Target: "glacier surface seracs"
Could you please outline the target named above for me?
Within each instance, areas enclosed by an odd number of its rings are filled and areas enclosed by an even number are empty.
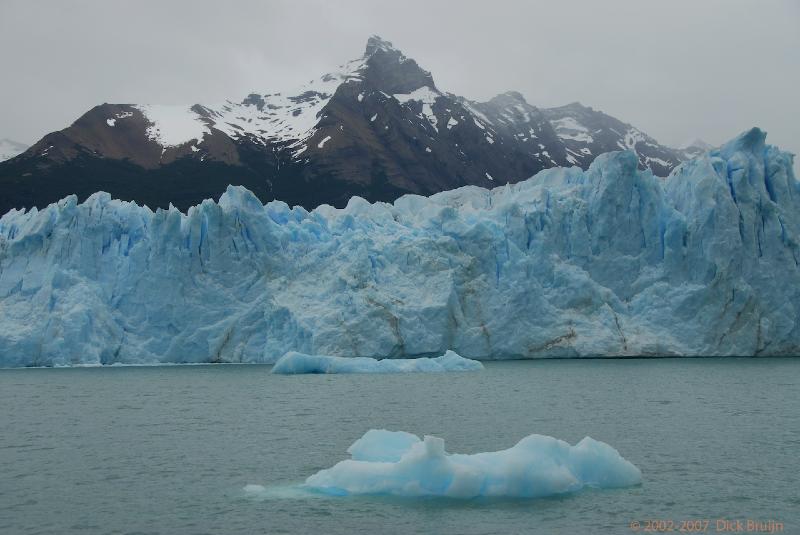
[[[288,352],[278,360],[272,368],[271,373],[283,375],[308,374],[331,374],[354,373],[366,374],[377,373],[431,373],[461,371],[477,371],[485,368],[478,360],[466,359],[449,349],[444,355],[434,358],[421,357],[409,359],[397,358],[376,359],[368,357],[334,357],[323,355],[309,355],[293,351]]]
[[[263,206],[248,190],[231,186],[217,203],[209,200],[183,214],[176,209],[154,211],[98,193],[79,205],[74,195],[41,210],[12,211],[0,218],[0,366],[181,362],[273,362],[288,351],[335,356],[400,357],[436,356],[449,349],[469,358],[490,359],[568,356],[657,355],[783,355],[800,353],[800,250],[800,190],[792,169],[792,155],[765,144],[765,133],[754,128],[725,145],[679,166],[666,180],[637,169],[636,155],[629,151],[604,154],[586,171],[577,168],[545,170],[527,181],[490,190],[466,187],[426,197],[407,195],[390,204],[370,204],[356,196],[343,210],[323,205],[311,212],[276,201]]]
[[[352,457],[311,476],[304,482],[307,489],[338,496],[359,495],[439,496],[453,498],[498,497],[534,498],[575,492],[585,487],[600,488],[619,488],[641,484],[641,471],[608,444],[586,437],[575,445],[544,435],[529,435],[509,449],[475,454],[450,454],[445,451],[444,439],[426,435],[423,440],[410,433],[381,430],[371,430],[347,449]]]

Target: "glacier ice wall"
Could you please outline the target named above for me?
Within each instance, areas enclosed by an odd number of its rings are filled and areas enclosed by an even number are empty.
[[[217,203],[209,200],[183,214],[175,209],[154,211],[98,193],[79,205],[74,196],[41,210],[9,212],[0,219],[0,366],[175,362],[273,362],[287,351],[338,356],[397,357],[436,356],[451,348],[465,357],[483,359],[633,355],[779,355],[800,353],[800,250],[800,190],[792,169],[792,155],[765,144],[765,133],[755,128],[714,151],[681,165],[666,180],[637,169],[636,154],[621,151],[600,156],[589,169],[549,169],[526,181],[489,190],[469,186],[429,197],[405,196],[388,205],[353,198],[344,210],[323,206],[311,212],[276,201],[264,206],[244,188],[230,187]]]

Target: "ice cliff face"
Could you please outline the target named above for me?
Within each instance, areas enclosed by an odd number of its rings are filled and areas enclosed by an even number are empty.
[[[0,219],[0,366],[175,362],[272,362],[288,351],[341,356],[404,357],[439,355],[449,348],[466,357],[484,359],[612,355],[776,355],[800,353],[800,250],[800,189],[792,170],[792,156],[764,143],[766,134],[755,128],[720,148],[679,166],[665,181],[637,168],[637,156],[630,151],[604,154],[586,172],[578,168],[545,170],[527,181],[490,190],[466,187],[428,197],[404,196],[391,205],[353,198],[344,210],[323,206],[311,212],[279,202],[263,205],[247,189],[230,187],[217,204],[209,200],[183,214],[176,209],[152,211],[98,192],[81,205],[71,196],[40,211],[8,213]]]

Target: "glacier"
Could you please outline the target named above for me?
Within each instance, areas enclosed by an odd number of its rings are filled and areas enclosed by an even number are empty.
[[[322,355],[309,355],[292,351],[288,352],[276,362],[270,373],[283,375],[306,374],[372,373],[404,373],[466,371],[477,371],[485,368],[478,360],[466,359],[449,349],[444,355],[434,358],[423,357],[410,359],[384,359],[380,360],[368,357],[334,357]]]
[[[522,439],[514,446],[506,450],[473,454],[450,454],[445,451],[444,439],[426,435],[423,440],[410,433],[371,429],[348,449],[352,459],[342,461],[307,478],[304,486],[309,490],[337,496],[362,495],[434,496],[454,498],[498,497],[534,498],[576,492],[584,488],[619,488],[641,484],[641,470],[620,455],[617,450],[605,443],[586,437],[575,445],[548,436],[532,434]]]
[[[766,144],[766,134],[755,127],[722,146],[680,165],[666,180],[637,169],[636,154],[626,151],[603,154],[585,171],[577,167],[549,169],[524,182],[488,189],[465,187],[427,197],[406,195],[391,203],[369,203],[355,196],[343,210],[324,205],[310,212],[275,200],[265,205],[242,187],[229,187],[217,203],[209,199],[183,213],[174,208],[154,210],[97,193],[80,204],[74,195],[40,210],[11,211],[0,218],[0,366],[66,366],[78,364],[218,362],[274,362],[288,351],[317,355],[393,358],[433,357],[450,350],[471,359],[657,355],[797,355],[800,351],[800,250],[800,190],[792,168],[792,155]]]

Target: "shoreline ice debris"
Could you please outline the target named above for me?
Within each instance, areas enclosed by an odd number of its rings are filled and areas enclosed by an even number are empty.
[[[338,357],[318,355],[310,355],[292,351],[288,352],[275,363],[270,373],[287,375],[300,374],[338,374],[361,373],[409,373],[432,372],[471,371],[483,370],[483,365],[478,361],[464,358],[452,351],[448,350],[442,356],[434,358],[394,359],[389,358],[380,360],[367,357]]]
[[[342,461],[307,478],[305,487],[316,492],[338,496],[361,495],[435,496],[456,498],[497,497],[535,498],[575,492],[584,488],[619,488],[641,484],[641,471],[608,444],[586,437],[575,445],[548,436],[531,434],[509,449],[475,454],[448,454],[444,448],[444,439],[426,435],[423,440],[410,433],[372,429],[349,447],[351,459]]]
[[[311,355],[394,356],[439,355],[449,348],[465,357],[484,360],[550,357],[800,355],[800,190],[789,154],[765,143],[765,133],[754,128],[721,147],[680,165],[665,180],[639,168],[636,154],[630,151],[601,154],[586,171],[576,167],[548,169],[525,181],[490,189],[464,187],[430,196],[405,195],[391,204],[352,198],[342,210],[325,205],[310,211],[274,200],[265,205],[244,188],[231,186],[217,202],[207,200],[183,213],[174,208],[154,211],[98,192],[80,204],[74,195],[40,210],[11,211],[0,218],[0,367],[212,362],[273,363],[290,349]]]

